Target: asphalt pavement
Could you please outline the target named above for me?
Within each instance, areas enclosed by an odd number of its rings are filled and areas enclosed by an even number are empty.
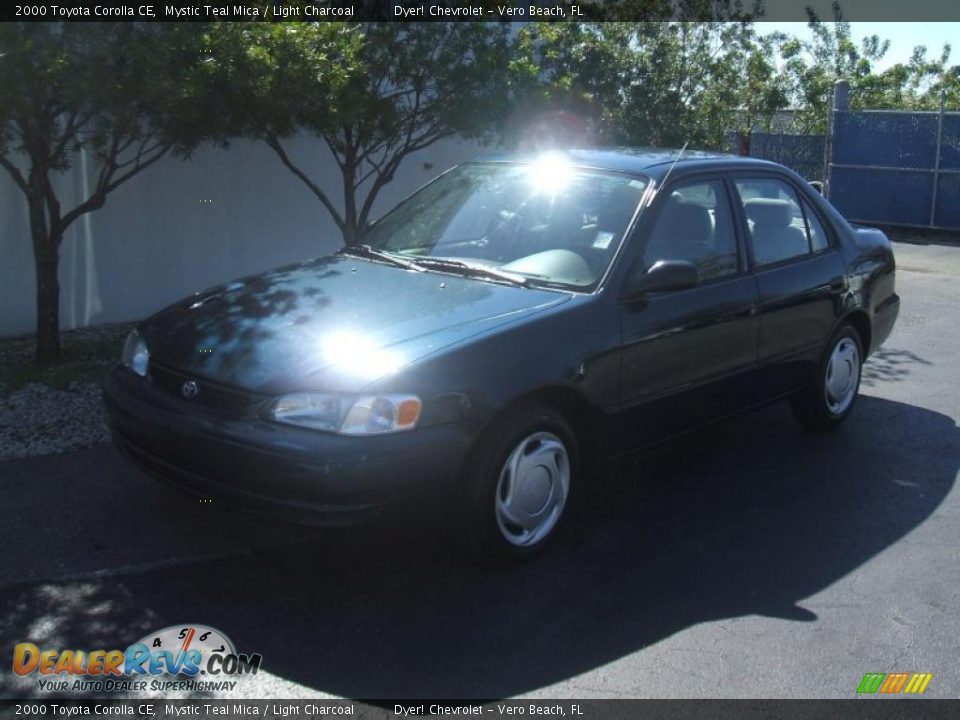
[[[279,525],[198,502],[149,480],[106,445],[74,453],[0,463],[0,697],[53,697],[11,671],[13,645],[28,640],[46,648],[120,649],[152,631],[175,624],[205,624],[225,632],[242,652],[262,654],[262,670],[222,697],[489,698],[520,696],[535,698],[653,697],[660,698],[852,698],[865,672],[932,672],[926,697],[960,697],[960,498],[954,487],[960,465],[960,382],[960,246],[897,244],[901,317],[891,338],[868,364],[856,412],[840,430],[825,436],[803,434],[783,404],[712,427],[613,470],[578,523],[543,558],[511,570],[483,570],[462,563],[438,522],[393,520],[372,527],[324,530]]]

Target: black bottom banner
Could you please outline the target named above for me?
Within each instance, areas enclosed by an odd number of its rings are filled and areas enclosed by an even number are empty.
[[[173,700],[151,699],[121,700],[68,700],[0,700],[0,720],[19,718],[66,718],[97,716],[170,720],[181,718],[324,718],[341,717],[396,720],[421,716],[459,718],[514,718],[547,717],[586,720],[613,718],[617,720],[649,719],[654,720],[829,720],[851,718],[859,720],[893,720],[904,719],[945,720],[960,717],[960,700],[885,699],[835,700],[572,700],[440,701],[261,700]]]

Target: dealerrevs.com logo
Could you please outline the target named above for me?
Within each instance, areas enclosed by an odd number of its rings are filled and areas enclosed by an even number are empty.
[[[22,677],[37,675],[39,689],[45,691],[111,692],[116,691],[229,691],[235,687],[236,681],[228,678],[257,674],[262,660],[262,655],[237,653],[233,644],[227,636],[213,628],[201,625],[171,626],[150,634],[123,650],[104,650],[43,649],[30,642],[18,643],[14,648],[13,672]]]

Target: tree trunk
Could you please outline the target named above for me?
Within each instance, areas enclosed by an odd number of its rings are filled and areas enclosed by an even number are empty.
[[[353,245],[359,238],[359,229],[357,220],[356,183],[356,164],[353,158],[353,153],[349,152],[345,159],[342,171],[343,179],[344,204],[343,225],[343,237],[345,245]]]
[[[59,243],[52,238],[47,238],[47,247],[42,250],[35,244],[35,256],[37,297],[36,358],[38,362],[59,362],[61,352],[59,320],[59,305],[60,291],[58,275]]]
[[[359,238],[359,230],[356,226],[355,218],[347,218],[345,220],[342,233],[345,246],[355,244]]]
[[[32,241],[35,261],[37,318],[36,329],[36,361],[41,362],[56,362],[60,360],[59,307],[60,289],[58,275],[59,247],[63,229],[58,228],[59,218],[55,220],[53,228],[47,222],[45,197],[47,192],[41,185],[46,178],[40,178],[34,173],[28,198]]]

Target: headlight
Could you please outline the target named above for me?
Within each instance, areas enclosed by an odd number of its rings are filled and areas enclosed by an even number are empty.
[[[121,363],[140,376],[145,377],[147,373],[149,362],[149,353],[146,344],[137,331],[133,330],[128,336],[124,344],[121,359]]]
[[[273,419],[284,423],[349,435],[373,435],[390,433],[413,429],[419,420],[422,407],[420,399],[412,395],[386,395],[348,396],[307,393],[296,393],[280,397],[273,406],[271,411]]]

